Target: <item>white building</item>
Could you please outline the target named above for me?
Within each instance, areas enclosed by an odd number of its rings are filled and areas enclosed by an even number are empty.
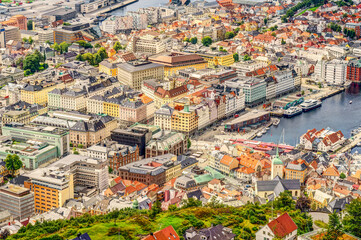
[[[294,80],[293,75],[291,70],[286,70],[282,71],[279,71],[274,73],[274,76],[276,80],[276,96],[279,96],[285,94],[285,93],[293,91],[295,88]]]
[[[288,214],[289,213],[284,213],[284,214],[278,217],[266,225],[256,232],[256,240],[271,240],[277,238],[277,239],[292,240],[297,239],[297,226]]]
[[[345,83],[347,72],[347,61],[343,60],[334,59],[334,60],[325,63],[324,66],[324,79],[323,79],[327,84],[332,85],[342,85]]]

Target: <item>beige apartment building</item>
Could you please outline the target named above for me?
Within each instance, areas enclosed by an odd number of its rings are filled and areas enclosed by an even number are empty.
[[[129,86],[134,89],[139,90],[141,89],[142,83],[144,80],[153,79],[161,80],[164,76],[164,66],[160,64],[143,61],[134,61],[130,62],[123,63],[118,65],[118,79],[121,83]]]

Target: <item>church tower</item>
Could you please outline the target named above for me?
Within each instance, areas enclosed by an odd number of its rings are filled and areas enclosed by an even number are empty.
[[[276,156],[274,156],[272,160],[271,173],[271,179],[273,179],[277,176],[280,176],[278,177],[283,178],[283,168],[284,166],[282,161],[279,156],[279,152],[278,145],[276,151]]]

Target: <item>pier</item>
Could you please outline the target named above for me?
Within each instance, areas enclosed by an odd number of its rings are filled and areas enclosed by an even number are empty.
[[[124,7],[135,2],[140,1],[138,0],[124,0],[120,2],[119,2],[107,7],[102,8],[91,13],[90,14],[94,15],[98,15],[110,12],[111,11],[116,10],[116,9]]]
[[[361,133],[359,133],[355,135],[349,139],[350,143],[347,145],[343,147],[336,152],[341,153],[347,152],[351,150],[355,147],[361,142]]]

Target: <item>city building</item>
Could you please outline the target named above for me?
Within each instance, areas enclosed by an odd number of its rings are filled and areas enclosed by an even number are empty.
[[[27,30],[27,18],[23,15],[16,15],[14,16],[13,16],[8,20],[1,22],[0,21],[0,25],[4,25],[9,26],[16,27],[21,30]],[[13,38],[12,40],[14,40]]]
[[[65,157],[54,163],[49,167],[54,168],[58,168],[59,171],[70,172],[73,176],[73,180],[74,188],[85,187],[89,189],[95,188],[97,193],[100,193],[104,190],[108,188],[109,184],[109,174],[108,163],[107,159],[93,159],[86,156],[76,155],[72,154]]]
[[[3,125],[9,123],[17,123],[28,124],[34,119],[38,116],[46,113],[48,109],[49,108],[36,104],[28,104],[27,102],[19,101],[11,105],[5,107],[5,110],[1,117],[2,123]]]
[[[97,118],[92,119],[86,122],[84,121],[79,121],[74,125],[70,127],[69,132],[69,136],[70,142],[74,144],[81,145],[84,147],[88,147],[92,145],[97,144],[106,139],[110,136],[112,130],[114,130],[118,125],[116,119],[110,116],[102,116]]]
[[[353,82],[361,82],[361,60],[350,60],[347,66],[347,74],[346,79]]]
[[[140,90],[144,80],[153,79],[163,79],[164,75],[164,67],[163,65],[146,61],[132,61],[130,62],[122,63],[118,65],[118,80],[122,83],[129,86],[134,89]]]
[[[325,76],[324,80],[327,84],[332,85],[342,85],[346,82],[347,68],[348,62],[344,60],[333,59],[333,60],[324,64],[324,76]]]
[[[69,135],[68,131],[54,127],[40,127],[26,126],[22,124],[9,124],[2,125],[2,132],[3,136],[8,136],[16,140],[30,141],[28,140],[34,141],[39,140],[56,147],[57,151],[57,158],[67,154],[69,151]]]
[[[166,43],[161,39],[157,36],[151,35],[152,34],[147,34],[147,35],[136,37],[135,36],[132,38],[127,46],[127,50],[136,53],[159,54],[157,53],[160,53],[165,52],[166,48]]]
[[[243,92],[245,95],[245,100],[246,106],[255,106],[262,103],[266,101],[266,85],[267,87],[266,81],[260,78],[251,78],[246,80],[243,84]]]
[[[6,43],[10,41],[11,40],[19,42],[21,42],[21,36],[20,31],[18,27],[10,26],[0,26],[0,46],[1,48],[5,48],[6,47]]]
[[[172,128],[172,116],[174,109],[166,105],[167,106],[163,106],[155,111],[154,116],[154,123],[155,125],[160,127],[163,130],[171,130]]]
[[[159,156],[160,155],[169,154],[167,153],[173,154],[177,156],[184,154],[187,150],[187,146],[188,142],[187,139],[184,134],[180,133],[172,132],[163,130],[153,135],[151,140],[150,140],[146,146],[146,152],[145,156],[146,158]]]
[[[21,90],[21,101],[23,101],[32,104],[37,104],[45,106],[48,102],[48,93],[56,88],[58,88],[62,89],[63,84],[58,84],[54,82],[53,82],[49,84],[43,83],[45,84],[35,85],[28,85]]]
[[[65,26],[65,25],[60,28],[58,28],[54,29],[54,38],[53,42],[59,44],[63,42],[70,43],[77,42],[75,41],[83,40],[83,35],[82,31],[86,30],[86,29],[90,28],[90,24],[88,23],[80,23],[78,24],[73,24],[69,26]]]
[[[173,113],[171,117],[171,130],[174,131],[178,132],[183,133],[188,136],[194,133],[198,128],[198,116],[197,116],[195,108],[190,106],[186,104],[187,105],[176,105],[174,109]]]
[[[13,218],[19,220],[24,220],[34,215],[34,194],[27,188],[26,188],[11,184],[9,184],[0,188],[0,198],[1,204],[0,209],[9,211]]]
[[[68,88],[61,89],[55,88],[55,89],[49,92],[48,93],[48,109],[51,110],[57,110],[72,111],[85,112],[86,110],[86,99],[87,93],[85,90],[81,89],[66,89]]]
[[[111,132],[111,140],[118,142],[116,143],[132,146],[138,146],[139,150],[139,155],[144,157],[145,153],[146,144],[150,141],[152,136],[152,132],[148,129],[140,127],[134,127],[136,128],[120,129],[116,129]]]
[[[149,58],[149,61],[163,65],[164,65],[164,73],[165,77],[171,76],[177,74],[177,71],[184,69],[193,68],[197,70],[207,68],[208,64],[204,59],[196,54],[190,54],[174,52],[173,53],[163,54],[157,56],[153,56]]]
[[[154,96],[155,106],[156,108],[160,108],[161,106],[166,105],[175,101],[187,95],[189,91],[187,85],[181,85],[183,86],[176,87],[170,90],[166,90],[162,87],[158,87],[155,89]]]
[[[108,75],[113,77],[117,77],[117,72],[118,64],[109,62],[108,60],[103,60],[103,61],[99,63],[99,72],[102,73],[102,72],[107,74]]]
[[[304,183],[306,176],[308,172],[308,167],[305,161],[300,159],[301,160],[297,160],[287,163],[287,164],[284,169],[284,178],[287,179],[299,179],[301,183]]]
[[[172,154],[166,154],[159,156],[150,158],[146,158],[142,160],[128,164],[123,166],[118,169],[120,178],[125,180],[138,181],[147,185],[156,184],[161,186],[170,180],[177,177],[181,176],[182,172],[181,165],[177,160],[177,156]]]
[[[341,131],[336,132],[329,128],[325,128],[327,129],[322,129],[318,131],[315,129],[308,130],[307,132],[300,137],[300,144],[304,145],[305,150],[321,151],[323,152],[334,151],[341,147],[341,143],[342,145],[346,140],[346,139]]]
[[[208,65],[209,67],[221,65],[222,66],[229,66],[233,64],[234,62],[233,54],[221,52],[213,53],[201,52],[197,52],[197,55],[201,56],[204,60],[208,62]]]
[[[35,209],[35,213],[40,214],[56,208],[62,207],[66,200],[74,198],[74,187],[73,174],[69,172],[59,171],[59,169],[40,168],[31,172],[28,177],[30,178],[28,182],[24,183],[24,186],[32,190],[34,194]]]

